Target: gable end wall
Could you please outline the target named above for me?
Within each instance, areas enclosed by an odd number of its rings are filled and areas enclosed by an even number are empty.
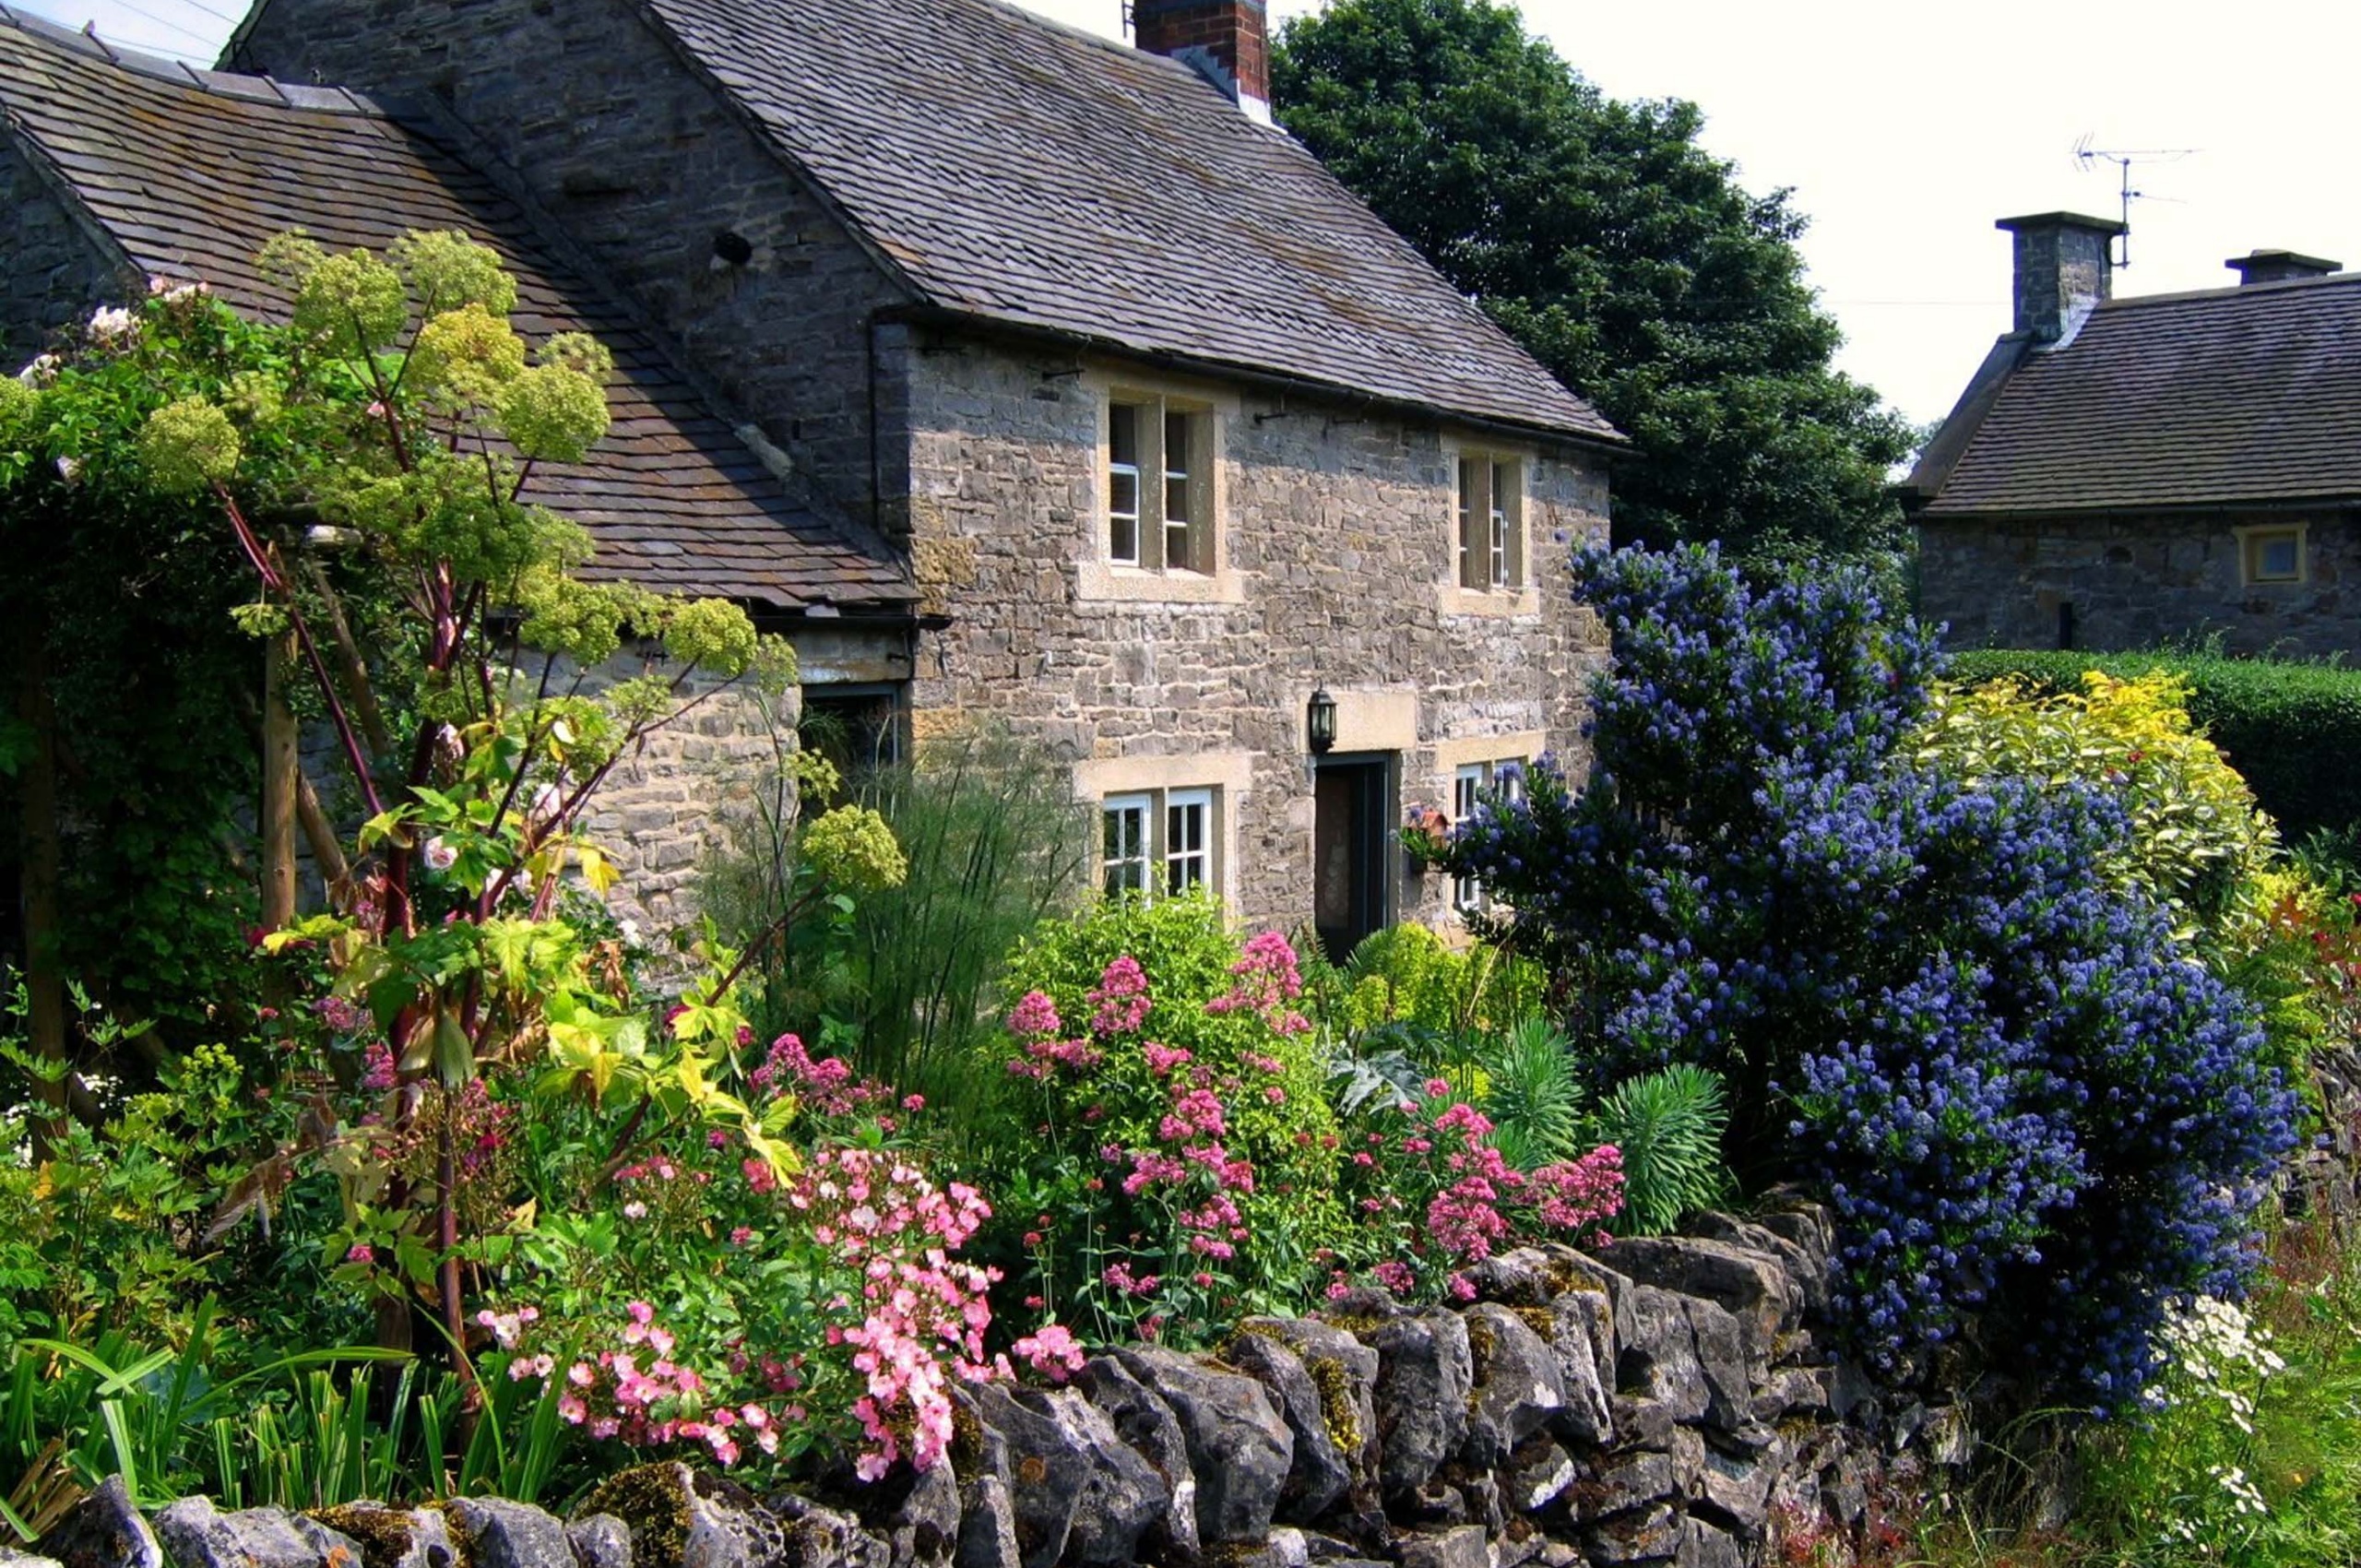
[[[897,533],[906,479],[895,464],[903,444],[892,428],[872,446],[870,313],[904,297],[876,263],[802,183],[625,0],[267,0],[234,60],[239,69],[353,87],[388,103],[433,101],[469,129],[575,244],[586,247],[738,408],[750,414],[845,517]],[[734,267],[716,257],[715,239],[726,230],[752,244],[753,259]]]
[[[11,138],[0,134],[0,209],[9,213],[12,229],[0,275],[0,374],[11,374],[47,347],[56,328],[79,318],[107,298],[123,299],[136,282],[121,270],[120,259],[107,255],[53,193],[53,188]]]

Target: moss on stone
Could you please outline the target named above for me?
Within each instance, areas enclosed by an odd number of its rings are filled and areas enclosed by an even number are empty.
[[[310,1510],[303,1515],[351,1539],[361,1548],[364,1568],[393,1568],[409,1549],[415,1535],[409,1514],[385,1505],[363,1503]]]
[[[1525,1325],[1533,1330],[1545,1345],[1555,1345],[1558,1334],[1558,1321],[1553,1312],[1546,1308],[1526,1307],[1510,1309]]]
[[[691,1520],[689,1501],[684,1492],[683,1469],[677,1462],[657,1462],[628,1468],[598,1484],[585,1497],[573,1516],[578,1519],[603,1513],[618,1516],[631,1531],[634,1568],[682,1568]]]
[[[1364,1440],[1358,1417],[1348,1372],[1340,1359],[1315,1356],[1306,1361],[1306,1369],[1320,1396],[1324,1424],[1333,1443],[1349,1462],[1359,1452]]]

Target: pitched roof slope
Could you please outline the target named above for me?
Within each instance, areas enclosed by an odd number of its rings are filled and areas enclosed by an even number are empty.
[[[1123,349],[1253,369],[1428,409],[1593,438],[1618,439],[1607,420],[1562,386],[1288,137],[1253,121],[1189,66],[1079,31],[991,0],[643,0],[645,7],[822,187],[930,303],[970,315],[1084,337]]]
[[[383,247],[409,229],[464,229],[499,252],[518,278],[517,327],[531,340],[563,330],[589,330],[613,350],[612,430],[581,464],[539,466],[528,493],[583,523],[597,547],[591,575],[629,578],[654,588],[740,598],[788,608],[902,605],[915,597],[904,571],[795,499],[695,394],[622,307],[552,255],[525,213],[431,136],[394,122],[355,94],[211,72],[123,53],[0,6],[0,116],[144,273],[206,282],[236,308],[278,315],[289,303],[255,267],[254,254],[273,235],[300,225],[331,248]]]
[[[1920,513],[1925,517],[2023,512],[2107,511],[2361,497],[2361,273],[2321,279],[2113,301],[2097,306],[2065,346],[2023,352],[1947,474],[1918,477],[1940,484]]]

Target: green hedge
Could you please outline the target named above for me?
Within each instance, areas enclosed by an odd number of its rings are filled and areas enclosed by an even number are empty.
[[[2191,654],[2124,654],[1989,649],[1954,654],[1949,667],[1952,679],[1972,683],[2012,673],[2047,690],[2078,690],[2082,672],[2095,669],[2123,679],[2166,668],[2189,681],[2190,714],[2249,784],[2261,806],[2276,819],[2287,842],[2297,844],[2316,829],[2341,830],[2361,824],[2361,669]]]

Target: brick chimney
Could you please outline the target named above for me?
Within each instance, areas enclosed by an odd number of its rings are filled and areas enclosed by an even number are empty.
[[[2233,257],[2225,262],[2225,267],[2239,272],[2241,287],[2319,277],[2342,271],[2342,263],[2285,250],[2259,250],[2242,257]]]
[[[1255,119],[1269,122],[1269,82],[1264,0],[1131,0],[1135,42],[1140,49],[1186,62],[1219,87]]]
[[[1999,220],[1995,226],[2013,235],[2013,331],[2030,336],[2036,343],[2052,343],[2066,336],[2091,306],[2112,297],[2112,240],[2129,232],[2123,222],[2060,211]]]

